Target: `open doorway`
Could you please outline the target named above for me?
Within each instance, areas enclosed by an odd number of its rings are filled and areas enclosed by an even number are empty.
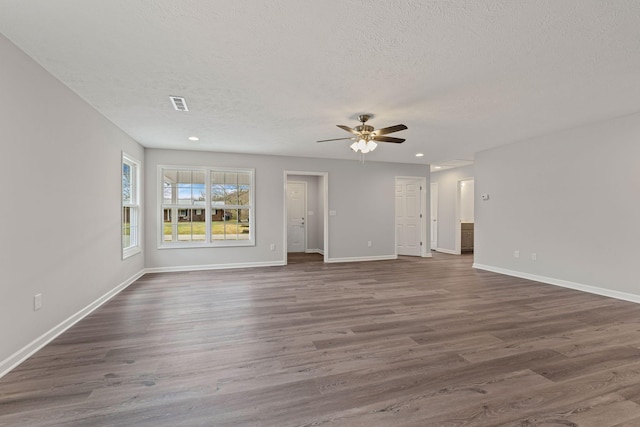
[[[456,247],[455,249],[457,254],[472,254],[474,251],[474,230],[475,226],[474,201],[474,194],[475,190],[473,178],[466,178],[458,181],[457,190],[456,215]]]
[[[284,178],[285,183],[284,190],[284,233],[283,246],[285,250],[285,264],[307,262],[326,262],[328,255],[328,174],[323,172],[285,171]]]

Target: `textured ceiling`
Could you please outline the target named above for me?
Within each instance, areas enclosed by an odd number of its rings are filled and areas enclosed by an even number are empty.
[[[141,144],[152,147],[356,159],[345,141],[317,144],[315,140],[349,136],[334,125],[356,126],[358,113],[374,114],[369,123],[377,128],[403,123],[410,129],[391,135],[408,139],[404,144],[383,144],[366,158],[379,161],[426,163],[472,158],[475,151],[587,123],[640,111],[640,0],[399,1],[331,0],[251,0],[247,1],[175,0],[0,0],[0,32]],[[185,96],[190,112],[174,111],[168,95]],[[192,134],[201,137],[198,143],[186,140]]]

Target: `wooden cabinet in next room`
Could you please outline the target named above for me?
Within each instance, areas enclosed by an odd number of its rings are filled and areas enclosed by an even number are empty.
[[[461,223],[461,252],[473,252],[474,248],[474,223]]]

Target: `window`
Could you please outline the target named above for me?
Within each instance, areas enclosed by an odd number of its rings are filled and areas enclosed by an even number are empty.
[[[159,170],[161,194],[160,214],[162,219],[160,230],[160,247],[203,246],[232,246],[255,245],[253,218],[254,182],[254,171],[250,169],[192,168],[160,166]]]
[[[122,159],[122,237],[122,255],[123,259],[127,258],[137,253],[141,252],[140,241],[140,204],[139,199],[140,163],[123,152]]]

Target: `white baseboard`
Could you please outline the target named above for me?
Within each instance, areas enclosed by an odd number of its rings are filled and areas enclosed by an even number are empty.
[[[594,294],[631,302],[640,303],[640,295],[627,293],[594,286],[574,282],[532,274],[496,267],[475,263],[472,268],[489,271],[510,276],[531,280],[553,285],[572,289]]]
[[[280,266],[286,265],[286,261],[270,261],[266,262],[238,263],[220,264],[196,265],[165,267],[146,268],[144,273],[180,272],[210,270],[227,269],[242,268],[261,267]]]
[[[421,255],[412,255],[396,254],[396,256],[407,256],[414,257],[427,258],[431,258],[432,256],[431,252],[430,251],[426,253],[421,253]]]
[[[74,325],[97,309],[138,279],[144,275],[144,269],[103,295],[85,307],[25,346],[4,360],[0,362],[0,378],[1,378],[54,339]]]
[[[455,255],[460,255],[460,253],[459,253],[454,250],[447,249],[441,248],[436,248],[435,250],[438,252]]]
[[[324,255],[324,250],[320,249],[309,249],[305,250],[305,253],[316,253],[322,255]]]
[[[381,256],[359,257],[351,257],[335,258],[331,258],[327,259],[326,263],[334,263],[353,262],[372,261],[389,260],[393,260],[397,259],[397,255],[379,255]]]

